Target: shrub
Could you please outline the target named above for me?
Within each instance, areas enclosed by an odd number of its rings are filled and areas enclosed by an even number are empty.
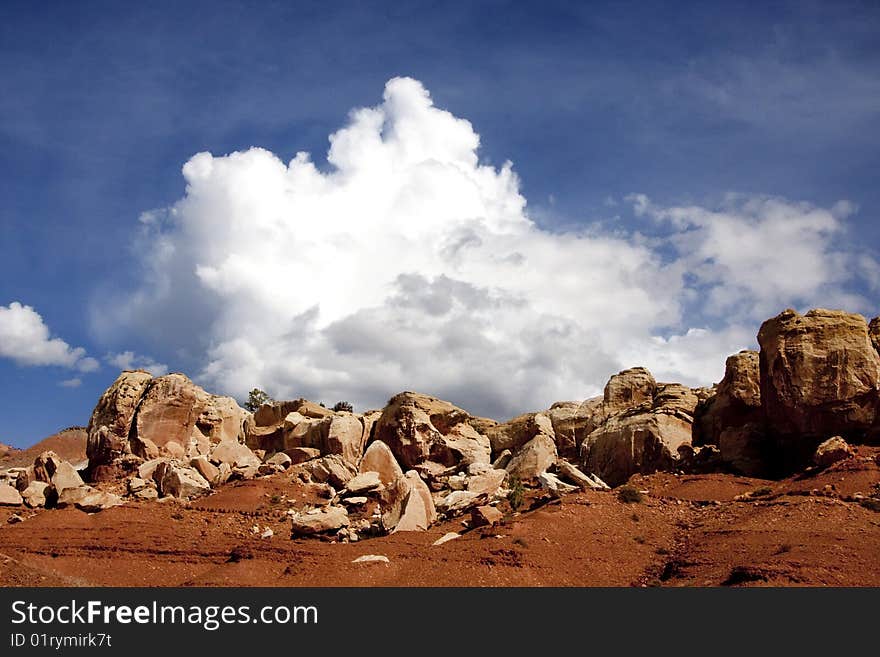
[[[765,497],[772,494],[773,490],[769,487],[761,487],[751,492],[751,497]]]
[[[508,494],[507,499],[511,507],[514,511],[518,510],[522,505],[524,501],[525,489],[521,480],[517,477],[511,477],[509,480],[509,485],[510,491]]]
[[[339,401],[331,408],[335,412],[345,411],[348,412],[353,412],[353,405],[346,401]]]
[[[636,488],[626,484],[619,489],[617,495],[619,500],[624,503],[641,503],[644,499],[642,493]]]

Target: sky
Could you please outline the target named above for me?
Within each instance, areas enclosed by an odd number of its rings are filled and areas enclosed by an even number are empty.
[[[876,317],[880,287],[880,129],[880,9],[875,3],[499,2],[156,2],[143,6],[112,2],[40,3],[6,0],[0,11],[0,442],[23,447],[69,425],[84,425],[102,391],[126,368],[185,372],[209,391],[243,398],[256,386],[276,397],[353,402],[357,410],[379,407],[400,389],[420,390],[497,419],[599,394],[609,375],[633,365],[647,365],[658,379],[705,386],[721,379],[726,355],[753,346],[759,323],[786,308],[833,307]]]

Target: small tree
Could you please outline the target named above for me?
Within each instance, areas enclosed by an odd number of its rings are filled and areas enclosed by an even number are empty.
[[[274,401],[266,392],[257,388],[255,388],[250,391],[248,399],[244,404],[244,408],[249,411],[254,412],[259,409],[259,407],[265,403],[270,403]]]
[[[333,406],[332,410],[335,412],[345,411],[348,412],[353,412],[353,408],[352,404],[346,401],[339,401]]]
[[[521,507],[524,501],[525,493],[525,488],[519,477],[514,476],[508,478],[508,485],[510,490],[508,494],[507,499],[512,509],[516,511]]]

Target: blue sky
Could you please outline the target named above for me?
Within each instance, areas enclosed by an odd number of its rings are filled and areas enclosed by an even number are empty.
[[[853,311],[878,314],[876,260],[880,245],[878,171],[880,167],[880,11],[875,3],[493,2],[454,3],[156,2],[147,7],[111,2],[47,3],[6,1],[0,11],[0,307],[17,302],[36,311],[51,334],[87,355],[65,355],[46,365],[25,362],[0,346],[0,441],[25,446],[67,425],[84,424],[100,393],[118,374],[119,353],[128,351],[196,377],[210,389],[236,394],[254,385],[331,402],[344,395],[368,406],[404,387],[428,387],[478,411],[500,413],[540,406],[560,394],[586,398],[616,368],[639,356],[663,371],[695,379],[714,374],[701,365],[665,360],[654,347],[702,340],[683,351],[716,360],[786,305],[847,305]],[[195,196],[180,215],[146,235],[141,213],[168,208],[188,196],[181,167],[200,151],[222,155],[261,146],[286,164],[299,151],[309,152],[322,176],[338,168],[327,162],[328,136],[350,124],[352,108],[383,107],[387,127],[404,120],[394,105],[420,96],[415,87],[401,87],[382,105],[386,82],[400,75],[417,80],[441,109],[470,122],[479,139],[478,161],[498,175],[510,160],[528,216],[538,230],[516,238],[532,269],[556,267],[546,250],[639,262],[613,279],[640,278],[638,286],[613,293],[624,299],[657,298],[649,280],[672,276],[681,287],[664,309],[608,320],[633,328],[631,354],[584,318],[607,306],[548,312],[530,285],[507,289],[476,264],[390,270],[364,296],[391,299],[335,312],[325,309],[347,279],[322,271],[316,280],[267,279],[264,286],[323,288],[294,314],[263,300],[252,309],[280,327],[271,335],[232,326],[232,317],[249,313],[237,290],[201,279],[178,285],[188,293],[156,295],[154,248],[168,242],[203,265],[229,244],[199,248],[186,238],[204,228],[208,211]],[[757,222],[753,237],[810,234],[812,240],[773,276],[818,279],[806,287],[784,286],[755,300],[760,287],[745,278],[729,286],[724,261],[762,270],[763,260],[743,261],[730,239]],[[468,325],[481,310],[466,301],[487,290],[487,299],[515,298],[534,309],[534,322],[497,320],[518,343],[514,354],[492,343],[485,366],[473,361],[489,324]],[[393,347],[414,352],[385,371],[360,352],[391,348],[370,340],[394,325]],[[356,280],[371,277],[367,250],[326,252],[359,264]],[[206,198],[251,177],[237,168],[223,181],[205,181]],[[436,373],[442,347],[470,366],[442,377]],[[463,311],[434,333],[437,300]],[[499,399],[481,392],[501,379],[519,381]],[[211,223],[249,221],[211,205]],[[119,319],[117,310],[139,294],[151,297]],[[430,357],[419,358],[418,335],[431,335]],[[301,345],[295,354],[283,348],[280,338],[296,334]],[[598,275],[587,271],[579,283],[587,297]],[[313,327],[302,317],[315,305],[324,313]],[[169,268],[188,280],[184,262],[168,261]],[[580,275],[576,264],[547,280]],[[241,363],[255,349],[261,356],[252,368]],[[446,131],[426,119],[413,129]],[[449,237],[441,216],[432,234]],[[580,233],[572,244],[553,236]],[[256,213],[281,211],[263,204]],[[78,388],[58,383],[79,378]]]

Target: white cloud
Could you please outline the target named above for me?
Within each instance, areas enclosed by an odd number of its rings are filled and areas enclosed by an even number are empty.
[[[77,388],[81,386],[82,382],[80,378],[77,377],[64,380],[59,383],[59,386],[67,388]]]
[[[73,348],[60,338],[50,338],[50,331],[39,314],[31,306],[23,305],[19,302],[12,302],[7,306],[0,306],[0,357],[9,358],[19,365],[26,366],[60,366],[78,370],[82,372],[91,372],[98,368],[98,362],[94,359],[86,356],[85,348]]]
[[[287,164],[259,147],[219,157],[199,152],[183,166],[187,195],[170,209],[145,213],[140,222],[144,274],[141,287],[112,301],[113,313],[102,312],[95,325],[152,339],[157,348],[189,353],[204,364],[199,381],[215,389],[242,396],[258,385],[277,397],[301,395],[325,402],[347,399],[359,407],[379,405],[402,388],[423,390],[495,417],[599,392],[608,376],[622,367],[646,363],[660,377],[705,384],[720,379],[726,355],[753,343],[759,312],[775,313],[791,303],[821,301],[829,293],[844,295],[850,264],[827,244],[842,231],[840,213],[774,199],[740,199],[724,209],[656,208],[646,196],[633,197],[637,213],[654,218],[665,232],[659,239],[602,230],[598,225],[575,232],[550,233],[531,221],[511,163],[495,167],[478,159],[479,138],[470,123],[434,106],[426,90],[415,79],[391,79],[379,106],[352,111],[348,124],[330,137],[329,167],[318,169],[303,152]]]
[[[168,373],[168,366],[163,363],[159,363],[147,356],[138,355],[131,351],[126,351],[118,353],[109,354],[105,357],[105,361],[109,364],[122,370],[129,370],[140,369],[145,370],[154,376],[161,376]]]

